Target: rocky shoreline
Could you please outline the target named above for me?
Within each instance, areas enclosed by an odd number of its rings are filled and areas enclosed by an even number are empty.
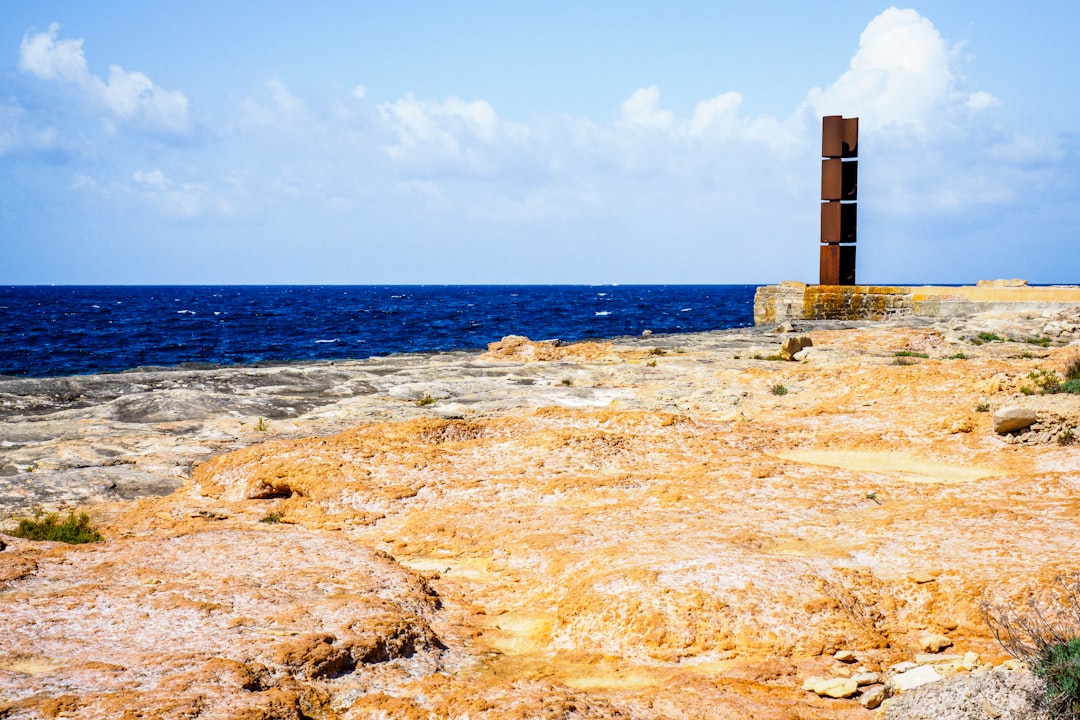
[[[978,616],[980,599],[1017,603],[1075,565],[1071,549],[1080,535],[1080,395],[1040,395],[1038,381],[1080,355],[1080,308],[1046,315],[995,314],[935,321],[825,322],[572,344],[508,337],[484,353],[452,353],[262,367],[186,368],[58,378],[0,379],[0,531],[34,510],[86,509],[108,538],[100,546],[70,547],[3,537],[0,586],[7,612],[0,627],[0,717],[116,717],[148,709],[156,717],[549,717],[689,717],[913,717],[914,688],[879,706],[818,693],[813,680],[895,677],[926,637],[943,636],[958,655],[919,664],[940,669],[989,698],[1014,681],[976,678],[1007,661]],[[953,689],[953,707],[935,698],[936,717],[959,717],[974,695]],[[872,684],[849,681],[842,697],[864,697]],[[798,337],[806,343],[780,361],[783,340]]]

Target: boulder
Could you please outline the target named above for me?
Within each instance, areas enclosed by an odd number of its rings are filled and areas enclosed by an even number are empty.
[[[840,650],[835,653],[834,658],[838,661],[845,663],[854,663],[857,659],[855,653],[849,650]]]
[[[1030,427],[1037,421],[1036,411],[1032,408],[1019,405],[1010,405],[1001,408],[994,413],[993,420],[994,431],[998,434],[1005,434]]]
[[[807,336],[786,337],[781,344],[780,356],[785,360],[793,360],[796,353],[804,349],[813,345],[811,338]]]

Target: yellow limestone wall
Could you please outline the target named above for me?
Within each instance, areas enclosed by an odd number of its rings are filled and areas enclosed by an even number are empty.
[[[762,286],[757,289],[754,308],[755,324],[760,325],[800,320],[878,320],[893,317],[952,317],[980,312],[1031,312],[1056,311],[1080,305],[1080,286],[1003,286],[989,283],[976,286],[949,287],[937,286],[832,286],[810,285],[791,281],[772,286]]]

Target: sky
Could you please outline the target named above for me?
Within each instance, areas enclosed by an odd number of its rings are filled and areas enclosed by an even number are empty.
[[[902,7],[856,0],[736,3],[615,1],[312,2],[301,10],[295,2],[7,0],[0,4],[0,284],[300,284],[737,283],[818,281],[821,116],[860,117],[857,281],[876,284],[973,283],[979,279],[1024,278],[1033,283],[1080,283],[1080,42],[1080,2],[1057,0],[988,4],[971,0],[930,0]]]

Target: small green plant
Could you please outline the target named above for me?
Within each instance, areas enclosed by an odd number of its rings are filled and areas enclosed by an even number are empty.
[[[572,386],[573,382],[570,378],[563,378],[560,382],[561,385],[566,386]],[[655,366],[655,362],[654,360],[654,364]]]
[[[1061,379],[1054,370],[1047,371],[1040,368],[1036,368],[1030,372],[1028,376],[1044,394],[1052,394],[1060,392],[1061,384]]]
[[[779,354],[775,354],[764,357],[764,359],[768,361],[784,361],[783,355]]]
[[[268,512],[266,516],[261,519],[260,522],[268,524],[279,524],[282,520],[282,515],[277,512]]]
[[[653,367],[654,369],[657,365],[657,361],[654,359],[649,361],[645,364],[649,367]]]
[[[417,406],[425,406],[435,404],[436,400],[426,393],[423,397],[416,401]]]
[[[969,356],[962,352],[958,352],[950,356],[946,359],[965,360],[969,359]]]
[[[1068,380],[1060,385],[1058,392],[1074,394],[1080,394],[1080,378]]]
[[[1036,345],[1041,347],[1046,348],[1051,344],[1051,339],[1048,337],[1042,336],[1044,337],[1032,338],[1027,338],[1023,341],[1028,344]]]
[[[878,495],[877,491],[866,492],[865,498],[872,501],[879,505],[883,504],[883,502]]]
[[[1066,428],[1063,432],[1059,439],[1059,444],[1064,445],[1071,445],[1075,443],[1076,439],[1075,434],[1072,428]]]
[[[654,347],[648,351],[648,355],[665,355],[667,352],[663,349],[658,347]]]
[[[1030,396],[1035,394],[1035,391],[1030,387],[1025,385],[1020,387],[1020,393],[1026,396]]]
[[[33,519],[25,518],[20,520],[18,526],[11,534],[17,537],[37,541],[47,541],[62,542],[70,544],[81,544],[101,542],[105,539],[96,529],[90,526],[89,516],[85,512],[77,516],[72,512],[67,519],[61,522],[57,514],[52,513],[42,516],[38,512]]]
[[[984,331],[977,333],[977,339],[983,342],[1003,342],[1006,340],[995,333]]]
[[[788,394],[788,390],[785,386],[781,384],[777,384],[771,388],[771,392],[773,395],[782,396]]]
[[[989,412],[990,408],[989,403],[985,402],[980,402],[975,406],[975,411],[981,413]]]
[[[901,351],[894,352],[894,357],[898,357],[921,358],[926,359],[930,356],[926,353],[916,352],[908,350],[903,350]]]
[[[256,431],[263,432],[267,430],[268,426],[264,418],[260,417],[254,428]]]

